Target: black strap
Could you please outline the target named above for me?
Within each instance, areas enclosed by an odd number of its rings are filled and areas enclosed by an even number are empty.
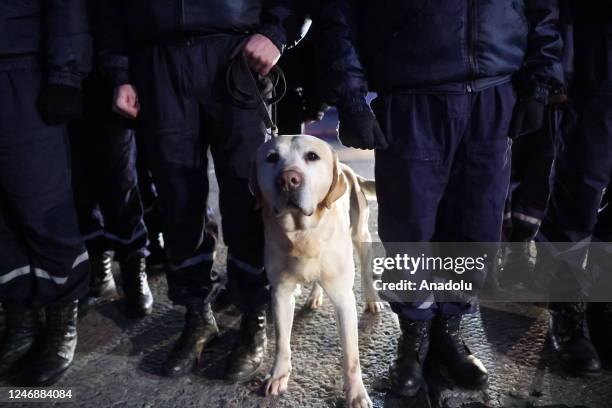
[[[274,66],[268,75],[259,79],[256,78],[254,73],[251,69],[242,51],[245,41],[242,41],[236,48],[232,54],[229,66],[226,73],[226,87],[233,101],[240,107],[246,109],[257,109],[265,124],[266,128],[270,129],[273,137],[278,136],[278,129],[275,122],[275,109],[274,105],[280,101],[284,96],[287,88],[286,81],[283,71],[277,66]],[[269,105],[273,113],[272,116],[268,109]]]

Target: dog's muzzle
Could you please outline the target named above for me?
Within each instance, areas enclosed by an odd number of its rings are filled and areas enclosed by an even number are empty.
[[[281,191],[294,191],[298,189],[302,186],[303,181],[303,177],[302,173],[293,169],[289,169],[291,170],[286,170],[281,173],[280,174],[277,179],[277,184],[281,189]]]
[[[288,169],[279,174],[276,180],[276,184],[283,204],[284,209],[295,210],[299,211],[307,216],[313,215],[307,210],[306,210],[302,204],[302,196],[304,184],[304,175],[299,170],[293,169]],[[282,209],[278,209],[277,213],[280,213]]]

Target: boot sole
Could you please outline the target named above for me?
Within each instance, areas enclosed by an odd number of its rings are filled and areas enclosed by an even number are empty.
[[[49,378],[42,381],[29,380],[27,374],[23,380],[21,380],[24,386],[35,387],[46,387],[51,386],[55,384],[59,381],[72,365],[72,361],[70,364],[61,371]]]
[[[439,357],[430,357],[428,356],[427,360],[428,370],[437,370],[440,372],[449,380],[455,385],[465,390],[479,391],[487,389],[489,385],[489,377],[487,374],[487,379],[485,382],[476,384],[462,381],[461,375],[456,374],[449,368],[449,364],[443,359]],[[434,355],[436,352],[434,348]]]
[[[583,371],[577,370],[574,368],[572,368],[570,364],[560,359],[559,360],[561,363],[562,368],[568,373],[573,376],[577,377],[586,378],[594,378],[599,377],[602,373],[602,368],[597,371]]]
[[[553,350],[552,350],[554,357],[559,361],[561,366],[565,372],[571,375],[576,377],[589,378],[593,378],[597,377],[602,374],[602,369],[603,363],[600,356],[600,368],[596,371],[584,371],[575,369],[569,362],[565,360],[560,357],[560,353],[556,351],[553,346]],[[551,342],[555,342],[552,340],[552,336],[548,335]]]
[[[168,370],[162,368],[162,373],[164,377],[173,378],[177,378],[185,376],[195,371],[199,368],[200,362],[200,357],[206,347],[213,345],[217,341],[219,337],[219,333],[218,331],[213,335],[203,344],[198,357],[194,359],[190,367],[180,371],[176,371]]]
[[[150,305],[145,308],[141,308],[139,305],[135,307],[130,307],[127,298],[124,299],[124,307],[125,313],[128,318],[135,319],[143,318],[151,314],[153,310],[154,304],[155,304],[152,295],[149,297]]]
[[[396,388],[395,386],[391,385],[390,386],[389,390],[394,394],[401,397],[408,398],[413,398],[417,396],[424,388],[424,384],[421,384],[417,390],[408,392],[403,389]]]
[[[53,377],[41,382],[36,382],[34,381],[29,384],[30,386],[39,387],[48,387],[54,385],[61,379],[68,369],[66,369],[59,374]]]
[[[233,384],[246,383],[252,380],[255,376],[261,372],[264,364],[263,365],[263,361],[257,368],[247,375],[237,376],[229,375],[225,374],[225,380],[228,382]]]

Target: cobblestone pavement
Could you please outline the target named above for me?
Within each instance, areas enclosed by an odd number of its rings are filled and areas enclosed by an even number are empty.
[[[201,363],[194,374],[178,379],[165,378],[160,374],[162,364],[182,325],[182,311],[169,303],[165,295],[165,279],[160,272],[149,277],[156,300],[153,315],[139,321],[130,321],[121,314],[121,299],[111,302],[90,313],[80,321],[79,342],[74,365],[57,386],[73,388],[77,402],[69,404],[45,404],[51,406],[156,408],[160,407],[335,407],[343,405],[341,365],[341,353],[332,309],[328,300],[320,311],[312,312],[303,307],[309,288],[304,288],[297,301],[296,316],[292,337],[293,371],[287,394],[279,398],[265,398],[260,394],[264,371],[249,385],[232,385],[221,380],[225,360],[236,338],[239,316],[232,307],[223,308],[216,314],[223,335],[205,351]],[[612,408],[612,373],[608,371],[593,380],[576,379],[565,375],[551,354],[547,338],[547,315],[545,309],[538,305],[492,304],[482,306],[478,313],[466,319],[463,330],[469,346],[490,370],[490,385],[486,391],[473,393],[454,388],[437,369],[428,368],[429,389],[414,400],[399,400],[386,392],[386,372],[393,356],[399,332],[396,319],[388,308],[380,315],[361,315],[359,323],[361,360],[365,382],[376,407],[569,407]],[[341,158],[365,176],[372,176],[372,159],[370,153],[341,150]],[[271,366],[271,357],[274,346],[272,325],[270,323],[268,358],[265,364],[266,370]],[[374,203],[371,231],[376,231],[376,208]],[[360,311],[363,307],[358,283],[355,284]],[[5,404],[6,407],[17,407],[21,404]]]

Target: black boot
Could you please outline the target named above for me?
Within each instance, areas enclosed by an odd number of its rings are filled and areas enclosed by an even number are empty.
[[[261,308],[254,313],[244,313],[241,320],[238,344],[228,358],[225,374],[227,380],[236,383],[241,382],[247,382],[255,376],[261,367],[264,359],[267,346],[266,323],[266,312],[265,308]]]
[[[26,355],[30,351],[39,332],[39,327],[38,316],[35,309],[29,307],[25,304],[20,302],[12,301],[3,303],[5,314],[6,324],[5,333],[0,350],[0,379],[6,378],[16,369],[18,364]]]
[[[432,323],[431,336],[431,355],[436,357],[447,369],[449,374],[454,382],[460,386],[471,389],[480,389],[486,387],[488,379],[488,372],[481,362],[472,354],[462,338],[460,329],[461,323],[461,316],[456,316],[440,315],[435,318]]]
[[[138,255],[134,255],[120,262],[120,268],[122,280],[122,284],[126,305],[126,312],[129,317],[135,318],[144,317],[152,312],[153,302],[153,297],[148,284],[146,269],[146,260],[144,256]]]
[[[35,357],[26,377],[26,385],[33,386],[48,386],[57,382],[61,376],[68,368],[72,363],[77,343],[77,301],[73,301],[65,304],[54,306],[50,306],[46,308],[46,333],[44,345],[40,353]]]
[[[423,375],[423,365],[428,354],[430,339],[430,321],[416,321],[400,319],[401,336],[398,343],[396,358],[392,364],[389,371],[389,375],[392,391],[399,395],[409,397],[414,397],[418,392],[424,382]]]
[[[112,271],[112,252],[105,252],[100,255],[90,255],[90,263],[91,264],[89,294],[79,301],[79,314],[84,314],[89,308],[94,306],[102,300],[116,296],[116,287]]]
[[[189,373],[199,359],[205,345],[215,338],[219,332],[210,304],[200,301],[186,305],[185,324],[180,337],[171,352],[162,370],[166,376],[175,377]]]
[[[550,321],[550,333],[553,347],[566,369],[576,375],[593,375],[598,373],[601,369],[601,363],[597,352],[591,341],[586,314],[586,303],[552,303],[549,306],[551,316]]]
[[[117,293],[112,271],[112,252],[105,252],[100,255],[93,255],[90,259],[91,266],[90,279],[90,287],[89,296],[100,298],[111,296]]]
[[[510,242],[505,248],[502,260],[502,268],[499,280],[501,287],[507,290],[511,290],[518,286],[529,287],[533,285],[533,280],[535,264],[535,256],[531,242]]]

